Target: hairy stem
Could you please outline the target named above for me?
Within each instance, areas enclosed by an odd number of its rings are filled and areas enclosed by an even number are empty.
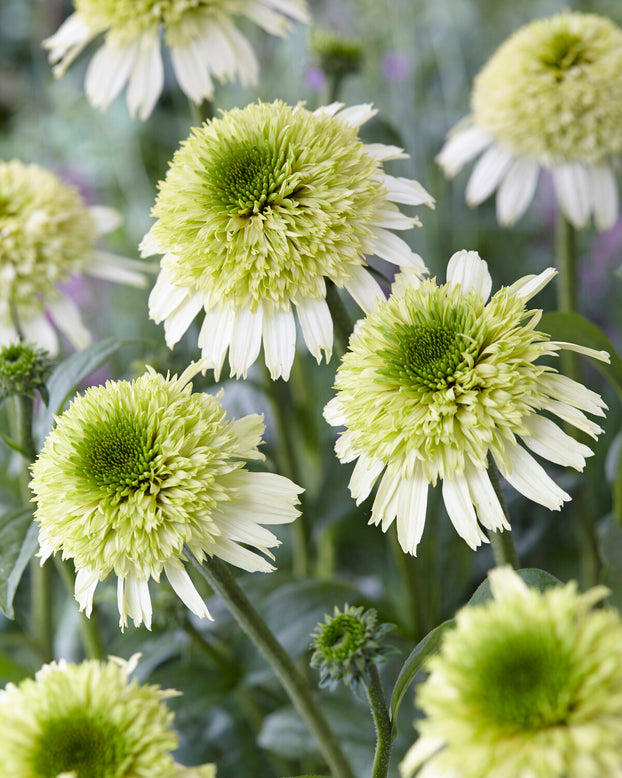
[[[372,773],[372,778],[387,778],[392,747],[394,738],[392,731],[390,716],[377,667],[372,663],[368,668],[368,678],[366,684],[369,702],[374,720],[377,741]]]

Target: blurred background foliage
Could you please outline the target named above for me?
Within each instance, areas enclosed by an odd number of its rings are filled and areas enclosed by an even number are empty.
[[[364,141],[393,143],[405,148],[411,159],[389,163],[389,173],[418,179],[437,199],[436,211],[421,213],[423,226],[404,236],[442,280],[449,256],[461,248],[476,250],[489,262],[495,288],[553,264],[554,201],[551,187],[540,186],[535,204],[512,231],[497,227],[492,199],[474,211],[464,204],[465,171],[447,183],[433,160],[447,132],[468,111],[471,80],[497,46],[518,27],[535,18],[568,9],[602,13],[622,25],[620,0],[523,0],[519,3],[475,0],[310,0],[312,26],[297,25],[285,41],[269,37],[251,25],[240,24],[260,57],[261,71],[258,88],[244,89],[237,84],[216,85],[214,108],[242,107],[253,100],[305,101],[311,109],[331,99],[335,84],[310,46],[315,27],[360,44],[358,71],[341,77],[338,98],[348,104],[371,101],[380,112],[360,131]],[[330,395],[338,356],[321,369],[302,351],[297,355],[291,384],[269,382],[257,366],[247,382],[225,381],[225,406],[234,414],[265,412],[268,466],[302,483],[306,553],[301,561],[283,527],[283,546],[277,551],[277,573],[238,576],[241,584],[286,648],[306,666],[310,631],[336,603],[375,606],[381,619],[397,626],[389,638],[394,650],[380,672],[388,691],[414,644],[467,600],[492,564],[492,554],[486,546],[474,553],[458,538],[443,510],[439,493],[433,494],[418,558],[404,557],[393,534],[368,526],[370,500],[357,509],[346,490],[351,468],[338,464],[333,449],[335,435],[320,414]],[[104,113],[93,110],[84,98],[83,83],[88,56],[82,56],[61,81],[55,81],[40,44],[72,11],[65,0],[0,0],[0,158],[44,164],[80,190],[87,202],[113,206],[123,213],[124,225],[106,239],[106,248],[133,258],[148,226],[156,189],[177,146],[198,120],[168,70],[164,93],[147,123],[131,120],[121,97]],[[141,676],[185,693],[172,701],[181,739],[180,762],[216,761],[219,778],[271,777],[322,770],[315,747],[269,669],[215,598],[208,603],[215,622],[203,623],[191,617],[163,582],[154,589],[154,627],[118,631],[114,587],[98,589],[98,616],[107,652],[127,657],[141,650]],[[554,478],[571,494],[581,479],[590,514],[608,549],[605,558],[590,542],[570,503],[554,514],[508,490],[509,509],[522,567],[541,567],[563,580],[575,577],[586,587],[601,576],[613,587],[616,604],[622,603],[622,582],[613,569],[620,553],[610,521],[615,436],[620,427],[620,406],[614,392],[590,366],[585,366],[586,384],[603,394],[610,408],[605,430],[583,475],[555,471]],[[146,363],[174,373],[196,357],[196,330],[191,330],[172,353],[165,348],[162,329],[148,320],[146,291],[80,280],[73,291],[96,338],[139,339],[119,349],[88,383],[133,376]],[[605,234],[587,229],[580,234],[581,311],[606,331],[618,349],[621,338],[620,277],[613,274],[622,262],[622,222]],[[372,758],[373,729],[367,706],[345,691],[317,692],[359,775],[366,775]],[[16,593],[14,622],[0,617],[0,683],[30,675],[43,661],[28,634],[29,577],[25,575]],[[71,659],[82,658],[77,607],[58,581],[55,623],[55,653]],[[0,450],[0,512],[18,503],[13,454],[4,446]],[[412,704],[405,704],[391,774],[412,738]],[[547,289],[534,301],[545,309],[555,308],[553,290]],[[208,376],[195,387],[212,390]],[[203,580],[196,578],[197,587],[210,599]],[[6,424],[6,408],[0,408],[0,424]]]

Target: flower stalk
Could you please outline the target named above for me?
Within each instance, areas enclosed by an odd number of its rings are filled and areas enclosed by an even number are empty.
[[[372,778],[387,778],[394,736],[392,730],[391,721],[377,666],[371,663],[367,669],[365,682],[368,698],[374,721],[377,741],[372,772]]]
[[[511,529],[506,529],[502,532],[489,532],[489,537],[496,567],[498,567],[509,564],[514,569],[518,569],[520,565]],[[491,483],[496,494],[504,514],[509,523],[509,516],[506,503],[501,488],[499,473],[493,458],[489,454],[488,461],[488,472]]]
[[[336,738],[304,679],[290,657],[280,644],[248,599],[224,563],[215,557],[206,559],[201,565],[190,551],[186,549],[187,556],[216,593],[222,598],[240,627],[253,642],[271,666],[303,720],[316,738],[323,754],[335,778],[354,778],[354,774]]]

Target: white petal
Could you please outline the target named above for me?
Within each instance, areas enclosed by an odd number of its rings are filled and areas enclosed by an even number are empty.
[[[114,208],[100,205],[95,205],[88,208],[89,211],[95,223],[98,235],[106,234],[118,228],[123,222],[123,217],[120,211]]]
[[[585,466],[585,458],[594,455],[590,448],[580,443],[564,432],[552,421],[537,414],[533,414],[522,422],[531,435],[521,436],[524,443],[530,450],[548,460],[562,466],[569,466],[579,471],[583,470]]]
[[[406,153],[402,148],[392,145],[387,145],[380,143],[375,143],[371,144],[364,144],[364,151],[377,160],[382,162],[385,161],[399,159],[408,159],[410,155]]]
[[[601,417],[605,415],[603,409],[607,407],[601,396],[581,383],[558,373],[544,373],[538,379],[539,389],[557,400],[564,402],[593,414]]]
[[[422,275],[428,272],[422,258],[413,252],[408,244],[400,237],[387,230],[378,227],[373,229],[373,235],[367,242],[365,247],[366,253],[373,253],[389,262],[400,266],[413,268]]]
[[[286,381],[288,381],[295,354],[296,336],[296,329],[293,311],[277,309],[270,311],[264,306],[263,325],[263,340],[265,361],[273,381],[281,377]]]
[[[602,351],[582,346],[578,344],[568,342],[556,341],[550,341],[547,345],[550,353],[555,353],[560,350],[570,351],[610,364],[610,356],[608,352],[603,350]]]
[[[298,507],[299,502],[298,495],[305,490],[286,477],[274,473],[264,472],[243,472],[239,477],[236,486],[236,503],[223,504],[222,511],[226,522],[228,513],[231,508],[235,508],[240,516],[244,515],[246,521],[255,523],[270,524],[292,523],[300,514]]]
[[[540,464],[518,444],[513,445],[507,444],[505,453],[511,464],[511,470],[506,469],[502,462],[494,458],[501,473],[514,488],[526,497],[552,510],[560,510],[564,502],[570,500],[570,496],[559,487],[548,475]]]
[[[496,200],[496,208],[498,223],[503,226],[511,226],[521,217],[533,199],[539,176],[539,165],[533,161],[518,158],[514,160],[499,187]]]
[[[213,554],[227,562],[236,566],[249,572],[272,572],[275,568],[265,558],[254,552],[240,546],[230,540],[220,537],[214,539],[212,547]]]
[[[484,153],[475,166],[468,181],[465,194],[467,202],[470,206],[477,206],[489,197],[504,177],[514,158],[512,154],[497,145],[493,145]]]
[[[146,120],[152,112],[162,90],[164,81],[164,73],[158,30],[144,33],[139,40],[138,47],[130,76],[127,94],[127,102],[130,114],[133,118],[139,112],[140,120]]]
[[[393,230],[403,230],[410,229],[415,225],[421,224],[417,217],[409,217],[403,213],[392,203],[386,202],[383,208],[378,208],[373,217],[369,223],[374,226],[382,227]]]
[[[436,753],[444,747],[445,741],[443,738],[435,736],[420,736],[409,750],[399,766],[402,778],[411,778],[417,770],[425,763]]]
[[[275,36],[284,37],[291,28],[291,22],[281,14],[274,11],[262,3],[255,0],[246,0],[240,8],[243,15],[250,19],[256,24],[270,34]]]
[[[353,461],[359,456],[360,452],[354,445],[354,435],[352,431],[346,429],[338,438],[335,444],[335,451],[339,460],[343,463],[347,463]]]
[[[395,275],[391,288],[391,294],[395,296],[403,296],[407,288],[417,289],[421,284],[421,275],[411,268],[403,268],[400,272]]]
[[[529,300],[533,297],[550,282],[557,272],[554,268],[549,268],[536,275],[528,275],[521,278],[509,287],[508,290],[512,295],[522,298],[525,302]]]
[[[167,347],[172,348],[179,341],[201,309],[203,302],[201,294],[197,293],[189,297],[172,312],[167,317],[164,322],[165,338]]]
[[[465,474],[471,499],[476,511],[479,522],[488,529],[496,531],[502,529],[511,529],[498,497],[492,485],[486,469],[479,468],[468,462],[465,468]]]
[[[143,258],[157,254],[165,254],[166,252],[159,247],[151,229],[143,237],[139,245],[140,256]]]
[[[189,290],[185,287],[174,284],[168,268],[163,267],[157,277],[156,282],[150,294],[148,303],[149,307],[149,315],[156,323],[160,323],[181,305],[182,305],[189,296]]]
[[[55,34],[42,41],[42,47],[49,50],[49,61],[53,64],[57,63],[53,70],[55,77],[61,77],[70,65],[89,42],[98,33],[92,31],[79,14],[73,13],[64,21]]]
[[[378,113],[378,110],[373,108],[372,104],[361,104],[359,105],[351,106],[339,111],[335,116],[353,128],[357,128],[369,120]]]
[[[231,77],[237,74],[241,84],[246,87],[257,83],[259,70],[259,64],[253,49],[248,40],[237,28],[233,23],[225,19],[220,22],[226,30],[226,34],[232,47],[233,55],[233,69]]]
[[[209,65],[202,54],[203,48],[199,45],[200,41],[193,40],[183,46],[170,46],[171,58],[177,80],[184,93],[195,103],[199,104],[205,99],[211,99],[213,95],[213,85],[210,75]]]
[[[313,115],[317,116],[324,114],[328,116],[333,116],[345,105],[340,102],[334,102],[327,105],[321,106],[313,111]]]
[[[492,281],[486,261],[482,259],[476,251],[461,250],[453,254],[449,261],[447,268],[447,280],[451,286],[461,285],[463,295],[473,291],[479,295],[485,302],[488,298],[492,288]]]
[[[603,432],[602,428],[597,424],[590,420],[586,415],[571,404],[565,402],[561,402],[551,399],[542,402],[542,408],[554,414],[564,421],[574,426],[589,435],[595,439]]]
[[[441,167],[446,176],[451,177],[455,176],[465,164],[482,152],[493,142],[494,138],[481,130],[478,126],[463,121],[452,130],[441,150],[436,157],[436,161]]]
[[[120,576],[117,583],[117,599],[120,616],[119,626],[123,629],[127,624],[127,615],[133,620],[135,627],[144,622],[147,629],[151,629],[152,608],[147,580],[137,578],[130,573],[124,578]]]
[[[355,499],[357,506],[369,496],[375,482],[385,467],[385,463],[381,460],[361,454],[357,461],[348,485],[352,498]]]
[[[400,473],[387,469],[384,474],[380,482],[372,508],[372,512],[370,523],[377,525],[380,523],[382,529],[385,533],[396,517],[398,510],[399,485],[401,478]]]
[[[323,415],[326,421],[332,426],[346,426],[347,420],[343,407],[338,397],[334,397],[326,404],[323,410]]]
[[[263,4],[271,7],[301,22],[309,22],[310,18],[306,3],[302,0],[261,0]]]
[[[592,165],[587,167],[587,172],[589,183],[590,194],[596,227],[600,230],[607,230],[613,227],[618,215],[619,205],[618,189],[613,171],[609,165]]]
[[[68,298],[61,297],[51,300],[48,304],[48,310],[54,322],[58,328],[68,339],[76,349],[80,350],[85,348],[91,343],[91,336],[89,332],[83,324],[79,309],[75,303]]]
[[[204,357],[208,360],[214,371],[216,381],[220,380],[220,374],[225,356],[232,340],[235,314],[229,309],[221,310],[214,308],[205,314],[204,321],[199,334],[198,343]]]
[[[351,277],[344,285],[349,293],[365,313],[371,312],[374,308],[377,300],[384,300],[385,296],[381,288],[378,283],[364,266],[356,266],[350,270]]]
[[[579,163],[570,163],[555,168],[552,170],[555,189],[561,210],[569,221],[577,228],[585,227],[590,214],[590,204],[589,181],[585,166]]]
[[[265,426],[263,422],[263,416],[258,414],[249,414],[233,421],[230,428],[231,432],[236,436],[237,440],[236,456],[247,459],[265,459],[264,455],[258,451],[257,447],[262,441],[262,436],[265,430]]]
[[[491,591],[495,601],[514,600],[517,595],[523,597],[528,596],[529,592],[529,588],[523,580],[509,565],[497,567],[489,571],[488,575]]]
[[[125,85],[132,69],[138,46],[138,41],[133,41],[129,46],[121,48],[113,47],[105,43],[92,57],[87,70],[85,82],[85,91],[90,103],[95,107],[105,110],[121,91]]]
[[[89,264],[85,270],[88,275],[103,280],[117,283],[121,283],[138,288],[145,288],[147,283],[145,272],[152,269],[145,263],[119,256],[100,250],[95,250],[91,256]]]
[[[392,202],[411,205],[419,205],[424,204],[430,207],[434,207],[435,200],[418,181],[402,177],[396,177],[380,172],[376,175],[376,179],[384,186],[388,193],[387,197]]]
[[[90,617],[92,612],[93,600],[95,590],[99,581],[99,577],[96,571],[86,568],[82,568],[77,571],[75,582],[75,598],[79,605],[81,611],[84,611],[86,616]]]
[[[236,312],[233,327],[229,352],[230,372],[231,376],[246,378],[248,369],[257,359],[261,347],[263,310],[260,304],[256,312],[252,313],[249,306]]]
[[[21,327],[26,340],[36,344],[43,348],[53,356],[58,353],[59,345],[58,338],[54,328],[47,319],[44,313],[31,318],[27,318],[21,322]]]
[[[423,533],[426,517],[428,489],[428,483],[422,472],[417,472],[410,478],[405,478],[399,483],[397,498],[397,534],[400,545],[404,552],[415,555]]]
[[[469,490],[466,478],[458,475],[452,479],[445,478],[442,482],[442,493],[445,506],[451,521],[458,533],[473,550],[484,542],[488,542],[488,539],[479,526]]]
[[[305,298],[297,303],[297,313],[305,342],[309,351],[316,359],[319,365],[322,357],[322,351],[324,351],[327,363],[330,359],[333,345],[333,322],[327,302],[324,298]]]
[[[172,588],[188,608],[192,612],[200,618],[206,618],[213,620],[203,599],[196,589],[190,577],[182,565],[169,564],[165,564],[164,569]]]

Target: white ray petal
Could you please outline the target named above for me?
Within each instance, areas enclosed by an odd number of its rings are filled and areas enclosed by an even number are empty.
[[[344,105],[344,103],[338,102],[334,102],[320,107],[313,111],[313,115],[317,116],[324,114],[328,116],[334,116]]]
[[[257,359],[261,347],[263,310],[260,304],[255,312],[251,312],[250,305],[235,312],[235,315],[231,338],[231,342],[229,351],[230,375],[233,376],[246,378],[248,369]]]
[[[88,210],[94,221],[98,235],[106,234],[118,228],[123,222],[123,217],[120,211],[111,207],[99,205],[89,206]]]
[[[214,539],[212,547],[213,554],[225,561],[249,572],[272,572],[275,568],[263,557],[256,553],[238,545],[233,541],[220,537]]]
[[[384,186],[387,191],[389,200],[396,203],[412,205],[419,205],[423,204],[434,209],[435,200],[418,181],[402,177],[396,177],[380,172],[376,175],[376,179]]]
[[[392,145],[387,145],[380,143],[374,143],[372,144],[364,144],[364,151],[371,156],[381,162],[398,159],[408,159],[410,155],[406,153],[402,148]]]
[[[453,254],[449,261],[447,268],[447,281],[452,286],[460,285],[463,294],[473,291],[479,295],[485,302],[488,298],[492,288],[492,281],[486,261],[482,259],[476,251],[468,251],[462,250]]]
[[[423,259],[417,254],[413,252],[408,244],[403,239],[391,232],[383,228],[375,227],[372,236],[367,242],[365,248],[365,253],[373,253],[385,260],[396,265],[406,267],[410,267],[414,269],[422,275],[428,272]]]
[[[403,551],[416,556],[417,547],[421,539],[423,533],[426,517],[428,490],[429,486],[427,481],[420,469],[411,477],[402,479],[398,487],[397,504],[397,530],[398,540]]]
[[[575,343],[559,341],[551,341],[547,343],[547,349],[552,353],[562,350],[570,351],[610,364],[610,356],[608,352],[603,350],[598,350],[582,346]]]
[[[350,479],[348,486],[351,496],[355,501],[357,506],[367,498],[371,492],[375,482],[384,469],[385,464],[382,460],[362,454],[358,458]]]
[[[618,216],[619,206],[619,199],[617,183],[613,171],[610,166],[606,165],[591,165],[586,168],[589,184],[590,194],[596,227],[600,230],[608,230],[613,226]]]
[[[153,234],[152,229],[150,229],[143,237],[138,247],[141,258],[149,257],[155,254],[167,254],[157,243],[156,239]]]
[[[90,41],[96,36],[97,31],[92,31],[79,14],[73,13],[65,20],[53,35],[42,41],[42,47],[49,50],[49,61],[56,66],[52,69],[56,78],[61,77],[70,65]]]
[[[156,323],[160,323],[188,299],[189,295],[189,290],[185,287],[178,286],[172,282],[172,276],[166,267],[163,267],[159,273],[154,286],[149,296],[148,304],[149,308],[149,315]]]
[[[164,569],[172,588],[188,608],[192,612],[200,618],[206,618],[213,620],[203,599],[196,589],[190,577],[183,566],[169,563],[164,565]]]
[[[106,109],[122,90],[128,79],[134,63],[138,47],[138,41],[134,41],[127,46],[120,48],[112,46],[106,43],[93,55],[87,70],[85,82],[85,91],[90,103],[97,108]]]
[[[559,373],[544,373],[538,379],[539,389],[559,401],[566,403],[595,415],[603,417],[605,415],[604,411],[607,407],[601,396],[581,383]]]
[[[235,315],[233,311],[227,308],[223,310],[216,307],[206,312],[197,343],[201,349],[202,354],[209,362],[214,371],[216,381],[219,380],[225,356],[232,340]]]
[[[170,45],[171,58],[176,78],[182,90],[194,103],[199,104],[205,99],[211,99],[213,95],[213,83],[210,77],[210,70],[203,55],[199,40],[192,39],[184,45]]]
[[[273,8],[280,12],[289,16],[292,18],[302,22],[310,22],[310,16],[306,4],[301,0],[261,0],[264,4]]]
[[[54,322],[58,328],[68,339],[76,349],[80,350],[85,348],[91,343],[91,335],[83,323],[78,306],[71,299],[64,297],[59,297],[48,302],[48,310]]]
[[[371,312],[374,308],[377,300],[384,300],[385,296],[381,288],[378,283],[364,266],[356,266],[350,270],[351,277],[344,285],[349,293],[365,313]]]
[[[477,206],[489,197],[501,182],[514,159],[511,153],[495,144],[488,149],[477,162],[471,174],[466,188],[465,195],[467,202],[470,206]]]
[[[497,218],[500,225],[505,226],[512,226],[523,214],[533,199],[539,176],[539,165],[534,161],[517,158],[513,162],[503,179],[497,192],[496,205]]]
[[[137,578],[129,573],[126,577],[119,576],[117,584],[117,600],[120,617],[119,625],[123,630],[127,624],[127,615],[132,619],[136,627],[144,622],[147,629],[151,630],[152,608],[147,580]]]
[[[409,777],[414,775],[418,768],[429,762],[430,758],[445,746],[445,740],[437,736],[420,736],[409,750],[400,764],[400,775]],[[422,778],[422,773],[418,772],[418,778]],[[438,778],[442,778],[441,774]]]
[[[263,322],[263,341],[265,361],[273,381],[281,377],[286,381],[288,381],[295,354],[296,338],[296,329],[294,315],[291,310],[276,309],[271,311],[264,307]]]
[[[26,340],[36,344],[43,348],[53,356],[58,353],[59,345],[58,337],[54,328],[47,319],[44,314],[40,314],[24,319],[21,323],[21,327]],[[13,335],[17,335],[16,331]]]
[[[164,322],[165,340],[168,348],[172,348],[181,338],[201,309],[203,304],[202,296],[199,292],[185,299],[174,311],[168,315]]]
[[[90,617],[92,612],[93,600],[94,594],[99,581],[99,577],[96,571],[88,568],[82,568],[77,571],[75,582],[75,591],[74,595],[76,600],[79,604],[81,611],[84,611],[86,616]]]
[[[398,207],[391,203],[386,202],[382,208],[378,208],[370,221],[370,225],[382,227],[393,230],[404,230],[411,229],[414,225],[420,226],[420,220],[416,217],[410,217],[400,211]]]
[[[237,437],[237,443],[236,456],[247,459],[254,459],[265,460],[265,455],[258,451],[257,447],[262,441],[262,436],[265,430],[265,426],[263,422],[263,416],[259,414],[249,414],[233,421],[231,425],[231,432]]]
[[[244,472],[243,478],[240,478],[236,486],[240,509],[246,511],[248,520],[268,524],[280,524],[293,522],[300,514],[298,495],[302,493],[304,489],[285,477],[278,474],[266,472]],[[222,509],[225,521],[229,505],[225,504]]]
[[[152,269],[144,263],[112,254],[105,251],[97,250],[92,253],[89,264],[85,270],[88,275],[102,280],[126,284],[138,288],[145,288],[147,284],[145,273]]]
[[[146,32],[140,37],[136,54],[129,79],[127,95],[127,102],[130,114],[133,118],[138,113],[142,121],[146,120],[152,112],[162,90],[164,82],[164,72],[158,30]]]
[[[373,108],[373,104],[361,104],[347,107],[335,113],[337,119],[338,118],[353,128],[357,128],[369,120],[378,113],[378,110]]]
[[[486,528],[495,531],[505,529],[511,529],[498,497],[493,487],[486,469],[479,468],[468,461],[465,468],[465,474],[471,499],[476,511],[479,522]]]
[[[518,280],[507,289],[514,296],[520,297],[526,302],[533,297],[553,279],[557,272],[554,268],[549,268],[536,275],[526,275]]]
[[[590,205],[589,182],[586,167],[579,163],[569,163],[552,169],[555,190],[561,210],[569,221],[577,228],[583,228],[588,220],[590,213]]]
[[[326,421],[332,426],[346,426],[347,420],[343,407],[338,397],[333,397],[325,406],[323,410],[323,415]]]
[[[551,399],[542,402],[542,408],[558,416],[561,420],[571,424],[595,439],[603,432],[602,428],[591,420],[580,410],[575,407],[571,404],[565,402],[561,402]]]
[[[548,475],[540,464],[526,451],[518,444],[513,445],[507,444],[505,454],[511,465],[510,471],[505,467],[502,462],[495,457],[498,468],[506,480],[518,491],[526,497],[552,510],[560,510],[564,502],[571,499],[570,495],[563,491]]]
[[[236,73],[242,86],[247,87],[257,83],[259,71],[259,64],[254,51],[248,40],[237,28],[232,22],[225,18],[222,18],[221,23],[229,40],[234,55],[233,68],[229,78],[233,78]]]
[[[382,529],[385,533],[396,517],[398,509],[398,498],[399,494],[398,489],[401,478],[400,473],[393,470],[387,469],[384,474],[380,482],[372,508],[372,512],[370,522],[376,525],[381,524]]]
[[[479,526],[466,479],[464,476],[458,475],[451,479],[445,478],[442,482],[442,493],[444,504],[450,519],[459,536],[473,549],[477,548],[483,542],[490,542]]]
[[[359,456],[360,452],[353,446],[354,438],[352,431],[346,430],[339,436],[335,444],[335,451],[340,461],[345,464],[351,462]]]
[[[490,146],[494,139],[491,135],[482,131],[477,125],[471,124],[466,121],[460,123],[452,130],[435,160],[441,167],[447,177],[453,177],[461,170],[464,165]]]
[[[526,446],[533,452],[546,459],[562,466],[569,466],[579,471],[583,470],[585,466],[585,458],[593,455],[592,450],[587,446],[580,443],[560,429],[554,422],[537,414],[535,414],[522,421],[530,434],[521,437]]]
[[[304,340],[309,351],[316,359],[319,365],[322,358],[322,351],[324,351],[327,363],[331,358],[333,344],[333,323],[329,307],[324,298],[304,298],[297,303],[296,308]]]

